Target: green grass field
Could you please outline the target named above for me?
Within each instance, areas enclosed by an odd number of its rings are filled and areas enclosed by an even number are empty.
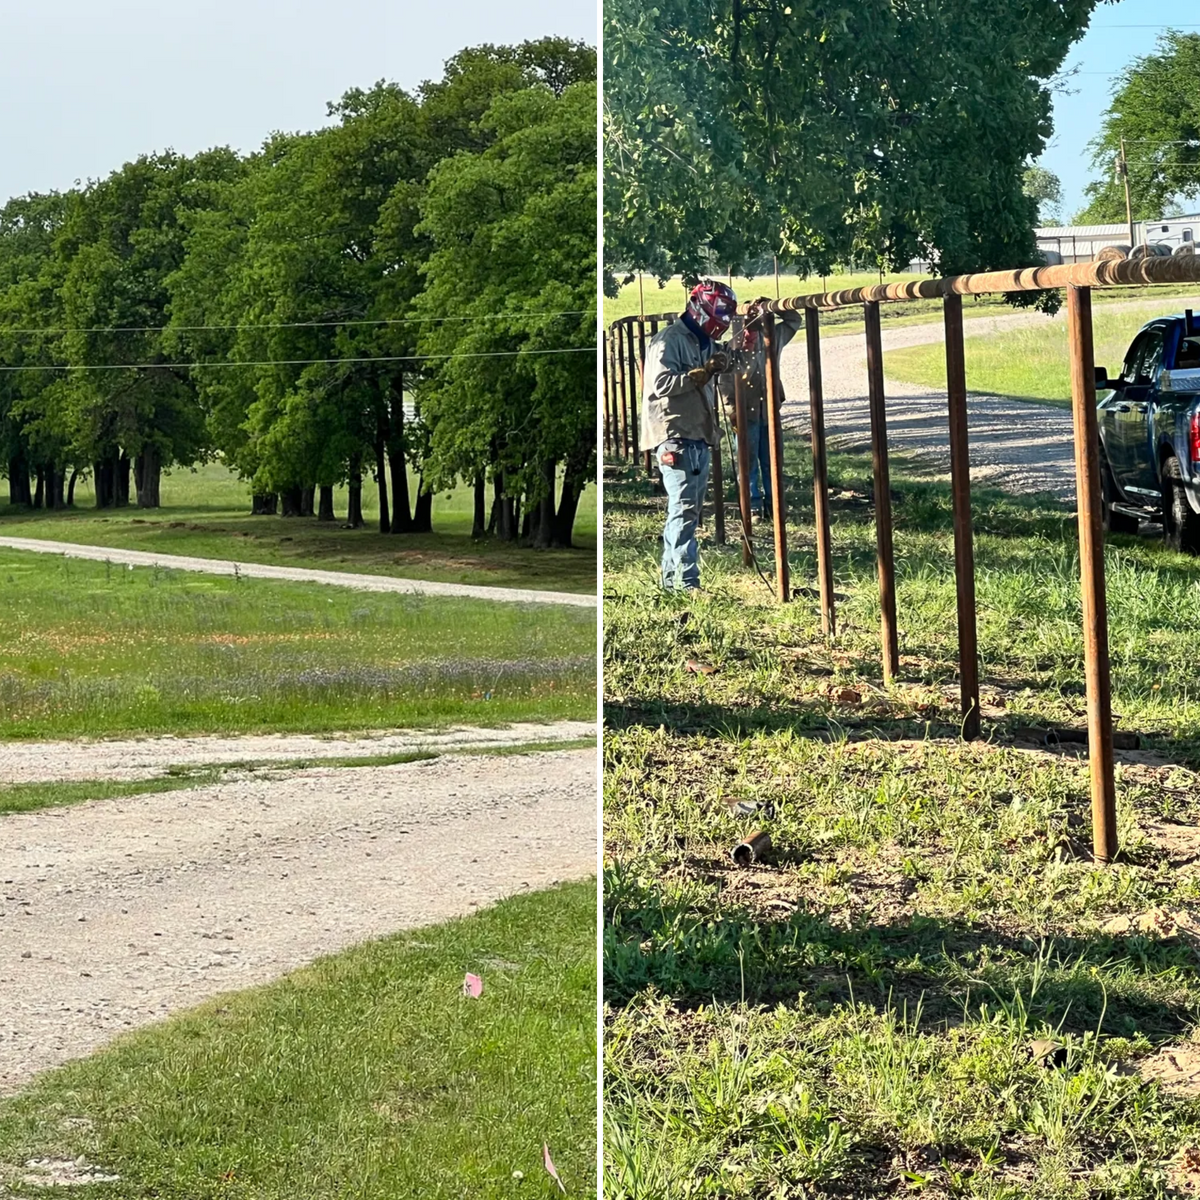
[[[162,478],[162,509],[96,511],[90,481],[77,486],[75,509],[45,513],[0,504],[0,534],[274,565],[354,571],[489,586],[523,587],[593,593],[596,585],[596,488],[588,487],[581,499],[574,549],[545,551],[503,545],[492,540],[471,541],[472,494],[466,487],[434,500],[434,535],[381,535],[377,532],[378,498],[373,485],[363,487],[364,529],[352,530],[310,519],[250,516],[249,488],[218,462],[193,471],[179,468]],[[335,491],[335,511],[343,522],[347,511],[345,489]]]
[[[511,899],[469,918],[371,943],[319,962],[264,988],[223,997],[169,1021],[122,1038],[100,1053],[39,1078],[22,1096],[0,1103],[0,1183],[10,1194],[71,1195],[84,1200],[335,1200],[458,1200],[462,1197],[548,1197],[560,1194],[541,1164],[546,1143],[570,1197],[595,1196],[596,1056],[595,884],[590,881]],[[81,1159],[120,1181],[52,1190],[21,1186],[30,1159]],[[467,970],[483,977],[484,993],[472,1001],[459,993]]]
[[[1054,504],[977,490],[974,504],[985,740],[969,746],[957,739],[955,592],[949,490],[893,460],[901,679],[886,689],[880,676],[877,589],[865,459],[835,456],[831,465],[839,636],[827,647],[811,597],[781,607],[740,560],[733,509],[727,547],[702,536],[705,595],[665,596],[654,587],[662,502],[626,470],[605,483],[605,981],[606,1195],[613,1200],[670,1200],[677,1197],[976,1197],[991,1200],[1165,1197],[1197,1182],[1179,1156],[1200,1143],[1200,1099],[1174,1095],[1150,1077],[1168,1048],[1185,1066],[1200,1058],[1194,913],[1200,905],[1200,706],[1190,642],[1200,614],[1200,563],[1145,540],[1116,537],[1106,553],[1115,712],[1150,748],[1117,768],[1122,861],[1106,868],[1091,864],[1087,761],[1018,739],[1024,726],[1086,726],[1076,536],[1072,514]],[[808,455],[791,445],[788,468],[793,586],[816,585]],[[765,865],[736,869],[730,847],[758,827],[775,843]],[[1164,915],[1160,934],[1127,921],[1158,910]],[[768,538],[758,538],[763,571],[773,579]]]
[[[334,587],[218,577],[0,551],[0,582],[6,598],[0,614],[0,738],[271,730],[320,731],[455,723],[496,724],[522,719],[588,718],[595,713],[595,612],[556,604],[531,606],[414,596],[360,593]]]
[[[1029,328],[1013,329],[983,336],[972,336],[968,327],[965,339],[967,386],[972,391],[1070,407],[1070,379],[1065,312]],[[1171,296],[1161,296],[1126,311],[1109,312],[1099,305],[1094,307],[1093,320],[1096,364],[1107,366],[1110,376],[1118,375],[1129,344],[1140,327],[1152,318],[1178,311]],[[946,385],[944,347],[940,344],[888,351],[884,367],[889,378],[944,389]]]

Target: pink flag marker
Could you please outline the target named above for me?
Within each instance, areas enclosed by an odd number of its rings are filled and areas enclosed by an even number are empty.
[[[462,995],[473,998],[478,998],[482,995],[483,985],[481,978],[471,973],[466,973],[462,987]]]
[[[545,1169],[555,1181],[563,1194],[566,1194],[566,1189],[559,1176],[553,1161],[547,1143],[543,1147],[544,1163]]]

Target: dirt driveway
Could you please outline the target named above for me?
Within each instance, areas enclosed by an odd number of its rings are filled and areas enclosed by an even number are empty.
[[[39,1072],[96,1049],[114,1036],[226,991],[263,983],[316,958],[366,939],[462,915],[507,895],[593,874],[596,869],[596,751],[583,749],[505,756],[453,756],[389,767],[321,768],[0,818],[0,1067],[0,1094],[15,1092]]]

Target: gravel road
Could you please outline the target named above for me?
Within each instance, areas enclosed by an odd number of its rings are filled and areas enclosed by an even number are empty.
[[[440,730],[409,730],[328,735],[282,734],[237,736],[158,737],[130,740],[19,743],[0,743],[0,783],[22,783],[103,780],[137,780],[159,777],[172,768],[191,766],[214,766],[253,762],[279,762],[377,756],[459,748],[485,749],[593,738],[597,732],[594,722],[565,721],[545,724],[522,723],[496,729],[459,727]]]
[[[968,398],[971,480],[1018,493],[1046,492],[1071,503],[1074,499],[1074,458],[1071,413],[1065,409],[971,392]],[[924,459],[943,472],[950,470],[945,393],[886,378],[888,350],[945,341],[941,322],[883,331],[887,431],[890,449]],[[828,441],[831,447],[856,450],[869,447],[870,432],[864,334],[860,332],[853,335],[822,336],[822,365]],[[784,388],[789,400],[783,411],[785,425],[807,434],[809,429],[806,340],[800,335],[786,348],[781,359]],[[1047,318],[1040,313],[1014,313],[993,317],[971,318],[964,322],[965,339],[1046,322]],[[1147,301],[1105,303],[1105,312],[1144,307]],[[1164,301],[1164,311],[1191,306],[1200,308],[1200,299]],[[1065,311],[1051,319],[1066,321]]]
[[[235,780],[200,789],[98,802],[0,818],[0,1051],[0,1094],[17,1091],[39,1072],[95,1050],[114,1036],[226,991],[262,983],[314,959],[367,939],[461,915],[507,895],[596,871],[596,753],[589,748],[506,757],[460,756],[381,768],[317,768],[272,779]]]
[[[365,591],[431,595],[452,598],[469,598],[512,603],[559,604],[596,608],[596,595],[444,583],[348,572],[284,567],[84,545],[40,539],[0,537],[0,547],[136,566],[157,566],[171,569],[249,578],[319,583]]]

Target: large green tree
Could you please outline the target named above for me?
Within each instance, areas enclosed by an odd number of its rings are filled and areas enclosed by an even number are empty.
[[[915,257],[935,261],[944,274],[1036,262],[1033,234],[1037,206],[1023,189],[1025,166],[1040,154],[1051,131],[1049,82],[1083,29],[1097,0],[996,0],[988,4],[920,0],[899,4],[877,0],[831,6],[812,0],[658,0],[648,7],[633,0],[609,0],[605,5],[605,246],[608,265],[668,275],[738,267],[764,253],[776,253],[803,272],[824,273],[837,263],[870,261],[899,270]]]
[[[430,316],[419,341],[422,353],[434,356],[421,391],[430,431],[430,465],[439,480],[474,479],[479,496],[487,474],[492,478],[500,536],[517,536],[516,506],[524,501],[531,543],[538,546],[569,545],[579,498],[595,467],[595,353],[595,192],[595,86],[581,81],[558,94],[542,84],[497,100],[481,123],[496,136],[494,144],[480,154],[461,153],[443,162],[431,175],[421,228],[435,246],[426,267],[426,286],[415,311]],[[476,508],[477,531],[482,519],[482,500]],[[449,312],[462,320],[438,320]]]
[[[1099,175],[1084,191],[1089,200],[1077,219],[1096,223],[1126,220],[1124,181],[1117,170],[1123,139],[1127,156],[1131,207],[1135,221],[1164,216],[1178,200],[1193,201],[1200,196],[1200,34],[1171,31],[1161,38],[1155,53],[1136,59],[1124,72],[1105,115],[1099,136],[1091,143],[1093,165]]]

